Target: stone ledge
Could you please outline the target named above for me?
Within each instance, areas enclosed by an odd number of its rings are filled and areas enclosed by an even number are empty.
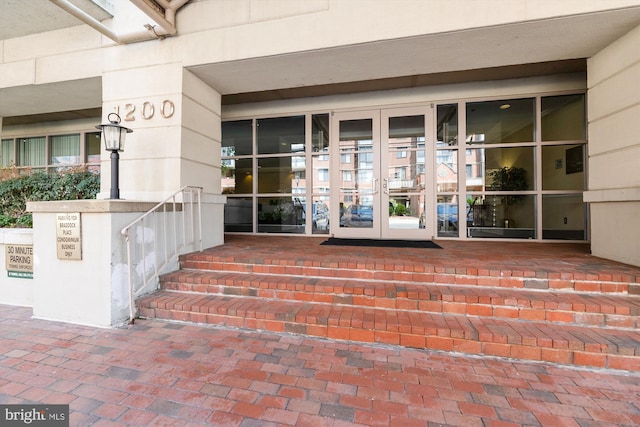
[[[584,202],[595,203],[618,202],[636,202],[640,201],[640,188],[621,188],[619,189],[605,189],[585,191],[583,194],[583,198]]]
[[[34,213],[60,213],[71,212],[94,213],[119,213],[146,212],[156,206],[158,202],[152,202],[125,200],[71,200],[69,201],[55,201],[33,202],[27,202],[27,211]]]

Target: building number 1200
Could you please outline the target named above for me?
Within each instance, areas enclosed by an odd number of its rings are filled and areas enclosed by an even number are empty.
[[[148,101],[142,103],[139,113],[135,104],[128,103],[124,105],[124,121],[135,121],[137,113],[145,120],[149,120],[153,118],[155,114],[155,107],[153,103]],[[175,106],[173,102],[169,100],[163,100],[160,104],[159,113],[164,118],[169,118],[173,116],[175,112]],[[120,114],[120,107],[118,106],[114,108],[116,113]]]

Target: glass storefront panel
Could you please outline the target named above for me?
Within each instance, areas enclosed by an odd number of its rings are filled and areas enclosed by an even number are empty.
[[[248,158],[243,158],[239,159],[222,159],[222,194],[251,194],[253,191],[253,172],[252,159]]]
[[[391,195],[421,191],[425,186],[424,172],[425,168],[424,137],[424,116],[418,116],[389,117],[388,164],[386,188]]]
[[[389,138],[392,140],[396,140],[408,138],[424,138],[425,132],[424,115],[416,115],[412,116],[395,116],[389,118]]]
[[[567,95],[546,97],[542,97],[541,102],[541,136],[542,141],[553,141],[582,140],[586,139],[586,122],[585,97],[582,93],[575,95]]]
[[[542,190],[583,190],[585,187],[585,173],[584,169],[585,159],[585,146],[581,144],[579,145],[555,145],[542,147]]]
[[[388,195],[388,229],[393,230],[417,230],[421,228],[420,217],[424,216],[425,204],[425,115],[420,115],[389,117],[389,122],[387,148],[387,160],[388,170],[383,185],[383,189]]]
[[[228,197],[224,209],[224,228],[226,232],[253,232],[253,202],[251,197]]]
[[[586,240],[586,212],[585,205],[582,200],[582,194],[553,194],[553,195],[542,195],[542,239],[578,240]]]
[[[387,116],[388,128],[373,129],[376,120],[352,115],[336,122],[336,141],[329,142],[331,118],[329,114],[313,114],[274,118],[257,118],[223,123],[222,192],[231,196],[229,208],[225,208],[225,231],[330,234],[329,210],[338,210],[335,227],[374,227],[374,200],[382,194],[389,203],[386,229],[422,228],[435,224],[438,237],[460,237],[460,219],[468,238],[532,238],[582,240],[586,237],[586,208],[581,199],[586,180],[586,134],[585,95],[542,96],[537,104],[535,98],[437,105],[435,135],[425,135],[424,116],[414,110],[407,116]],[[427,198],[425,172],[433,173],[437,192],[433,199]],[[466,110],[466,143],[458,133],[459,107]],[[330,170],[329,143],[338,144],[334,166],[337,170]],[[380,166],[380,157],[373,158],[379,141],[385,149]],[[338,186],[336,199],[329,199],[332,179]],[[536,116],[540,118],[541,135],[535,136]],[[427,159],[435,160],[435,169],[428,170]],[[385,141],[373,140],[376,133],[384,134]],[[540,218],[542,229],[536,232],[536,217]],[[435,205],[425,205],[426,199],[433,200]],[[17,146],[19,155],[28,155]]]
[[[458,197],[453,195],[438,195],[437,200],[437,227],[438,237],[458,237],[459,222],[458,201],[457,202]]]
[[[222,157],[249,155],[253,154],[253,131],[252,120],[243,120],[239,121],[222,122]]]
[[[468,237],[477,238],[519,238],[532,239],[536,238],[535,226],[536,222],[536,207],[534,195],[489,195],[485,196],[475,195],[469,195],[473,200],[469,205],[469,212],[467,218],[467,229]]]
[[[437,147],[458,145],[458,108],[457,104],[452,104],[448,105],[439,105],[437,108]]]
[[[258,232],[273,233],[294,233],[301,234],[305,232],[306,215],[305,214],[305,197],[299,197],[285,196],[283,197],[262,197],[257,199],[257,216]]]
[[[305,116],[296,116],[294,117],[270,118],[257,120],[256,125],[256,137],[258,154],[305,153]]]
[[[330,229],[329,224],[330,215],[329,208],[329,196],[314,196],[312,206],[312,234],[328,234]]]
[[[436,176],[437,192],[454,192],[458,191],[458,150],[437,150],[436,161]]]
[[[329,114],[319,114],[317,115],[312,115],[312,146],[311,169],[311,190],[313,195],[314,193],[312,208],[314,220],[312,228],[312,233],[317,234],[325,234],[329,232],[329,210],[330,172],[329,149]]]
[[[296,193],[305,192],[305,157],[301,156],[296,156],[290,157],[271,157],[258,159],[258,193],[262,194],[273,193]]]
[[[467,149],[465,153],[465,164],[466,186],[467,191],[483,191],[485,188],[486,166],[485,155],[485,149]]]
[[[329,146],[329,114],[319,114],[317,115],[312,115],[312,153],[318,153],[325,152],[328,156]]]
[[[373,195],[374,187],[373,164],[373,123],[371,119],[359,119],[340,121],[339,138],[340,166],[339,177],[340,195],[338,200],[334,202],[340,208],[340,227],[373,228]]]
[[[488,144],[530,142],[535,141],[535,102],[534,98],[467,103],[466,108],[466,140],[467,144]]]
[[[473,165],[467,169],[467,191],[524,191],[533,190],[535,184],[534,147],[515,147],[513,148],[484,148],[467,150],[467,165]]]
[[[397,229],[420,229],[425,227],[425,198],[424,193],[396,193],[389,200],[389,209],[388,226],[390,230]]]
[[[322,155],[312,156],[312,171],[313,175],[312,180],[312,190],[314,194],[321,193],[329,193],[329,159],[328,155]],[[352,181],[352,176],[349,170],[349,174],[346,178],[347,181]]]

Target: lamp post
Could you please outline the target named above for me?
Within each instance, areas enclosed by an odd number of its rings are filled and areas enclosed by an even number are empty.
[[[121,120],[119,115],[116,113],[110,113],[107,118],[110,123],[96,126],[96,128],[101,130],[106,150],[111,151],[111,180],[110,199],[119,199],[119,152],[124,150],[125,137],[127,133],[132,133],[133,130],[120,125]]]

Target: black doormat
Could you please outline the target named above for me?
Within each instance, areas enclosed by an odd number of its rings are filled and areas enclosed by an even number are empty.
[[[413,240],[402,240],[380,239],[352,239],[330,238],[320,244],[322,245],[347,246],[381,247],[404,248],[418,248],[441,249],[441,247],[432,241],[428,240],[415,241]]]

